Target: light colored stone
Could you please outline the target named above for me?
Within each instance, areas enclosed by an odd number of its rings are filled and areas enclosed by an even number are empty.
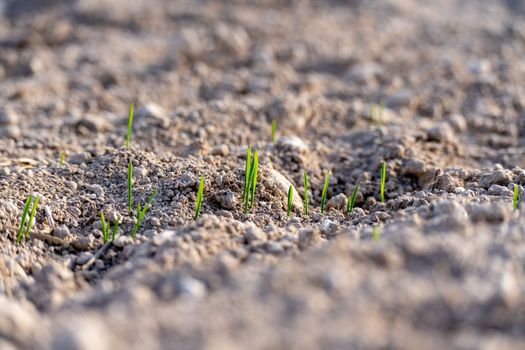
[[[63,239],[69,238],[71,235],[69,230],[67,226],[63,225],[57,227],[52,231],[53,236]]]
[[[134,127],[139,128],[137,127],[144,126],[150,124],[164,128],[169,126],[170,122],[169,118],[166,113],[162,107],[154,103],[149,103],[144,106],[137,109],[134,116],[134,120],[136,120],[136,123],[134,123]]]
[[[278,189],[282,193],[287,194],[291,185],[293,189],[292,204],[294,209],[299,211],[303,211],[303,200],[299,195],[297,191],[286,177],[285,177],[275,169],[264,169],[267,176],[264,181],[266,186],[272,188]],[[287,197],[286,195],[282,197],[283,208],[287,207]]]
[[[326,205],[327,210],[333,209],[338,210],[345,210],[346,208],[347,202],[347,198],[345,194],[341,193],[329,199]]]

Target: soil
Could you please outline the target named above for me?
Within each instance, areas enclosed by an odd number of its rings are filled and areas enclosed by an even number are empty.
[[[517,185],[520,204],[525,188],[525,60],[525,5],[513,0],[439,1],[393,0],[362,1],[228,0],[220,1],[116,0],[0,0],[0,349],[525,349],[525,208],[513,209],[513,192]],[[254,207],[245,212],[242,202],[246,147],[257,149],[260,162]],[[24,203],[30,194],[40,198],[28,239],[16,242]],[[138,204],[143,205],[156,189],[157,194],[135,237],[130,237]],[[100,210],[111,224],[120,223],[115,240],[103,243]],[[199,176],[206,177],[201,217],[193,220]],[[124,146],[129,102],[136,105],[130,148]],[[127,208],[127,165],[133,164],[133,215]],[[325,173],[330,173],[326,212],[319,210]],[[304,171],[309,174],[309,214],[304,215]],[[385,202],[379,201],[381,165],[386,164]],[[355,209],[347,214],[347,200],[358,183]],[[290,184],[293,188],[292,215],[287,217],[287,195]],[[277,124],[276,141],[271,138],[271,121]]]

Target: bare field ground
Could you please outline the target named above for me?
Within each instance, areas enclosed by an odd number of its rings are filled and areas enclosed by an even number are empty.
[[[525,7],[521,1],[503,0],[252,1],[86,0],[0,0],[0,349],[485,349],[525,349],[525,208],[513,208],[514,190],[525,199]],[[247,146],[259,153],[259,167],[253,209],[242,207]],[[16,243],[25,201],[31,195],[39,199],[29,237]],[[158,192],[135,237],[131,237],[137,210],[154,192]],[[100,211],[111,225],[119,224],[115,239],[104,244]],[[200,218],[193,220],[199,177],[206,177]],[[130,145],[125,146],[129,102],[136,103]],[[132,164],[133,214],[128,211],[127,164]],[[326,212],[320,212],[323,182],[329,172]],[[309,175],[307,216],[304,207],[304,171]],[[355,208],[347,213],[348,200],[357,184]],[[385,168],[384,201],[380,201],[381,165]],[[287,216],[287,192],[292,185],[292,214]],[[271,121],[277,122],[276,139],[272,140]]]

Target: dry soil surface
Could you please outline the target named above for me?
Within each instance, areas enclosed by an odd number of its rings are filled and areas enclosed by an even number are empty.
[[[0,0],[0,349],[24,349],[518,349],[525,349],[525,208],[512,209],[514,188],[525,198],[525,8],[521,1],[503,0],[252,1],[88,0]],[[242,197],[247,145],[258,151],[260,164],[253,208],[245,212]],[[25,200],[30,195],[39,197],[34,223],[26,240],[16,243]],[[155,190],[159,191],[134,238],[130,236],[137,210]],[[110,224],[120,223],[115,240],[104,245],[99,214],[102,210]],[[193,220],[199,176],[206,177],[201,218]],[[136,102],[130,148],[124,147],[129,101]],[[133,168],[133,214],[129,214],[126,178],[129,161]],[[309,174],[309,214],[305,215],[303,173]],[[379,201],[381,165],[386,164],[385,202]],[[326,212],[320,210],[323,182],[329,171]],[[346,213],[347,200],[359,183],[354,210]],[[288,186],[293,188],[291,217],[286,216]],[[271,121],[277,124],[276,141],[271,138]]]

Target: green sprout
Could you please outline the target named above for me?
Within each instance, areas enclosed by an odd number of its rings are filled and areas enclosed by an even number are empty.
[[[271,129],[271,135],[272,143],[275,143],[276,141],[277,124],[275,120],[272,120]]]
[[[34,199],[30,215],[28,224],[24,235],[25,237],[26,240],[28,236],[33,223],[36,212],[36,210],[39,198],[37,195]]]
[[[137,211],[136,222],[132,228],[131,237],[134,238],[137,232],[144,217],[150,208],[154,200],[158,193],[158,192],[156,189],[149,198],[142,208],[139,202],[137,206]]]
[[[372,234],[372,239],[375,241],[379,241],[381,237],[381,230],[379,226],[374,226],[372,229],[371,236]]]
[[[291,216],[292,206],[293,191],[293,187],[294,186],[290,185],[288,193],[287,212],[287,216],[289,217]]]
[[[249,179],[251,167],[251,148],[249,145],[247,148],[246,155],[245,172],[244,176],[243,195],[243,206],[246,207],[246,203],[248,202],[249,194],[248,196],[249,190]]]
[[[35,215],[38,202],[38,196],[33,197],[32,195],[29,195],[24,205],[21,220],[21,222],[17,236],[17,243],[21,242],[22,238],[27,239],[34,220]],[[29,213],[29,220],[26,226],[27,216]],[[29,208],[31,205],[31,201],[33,205],[32,205],[31,212],[29,212]]]
[[[114,224],[112,229],[110,223],[106,221],[102,209],[100,212],[101,226],[101,228],[103,236],[103,242],[106,243],[109,241],[111,234],[111,239],[112,243],[115,240],[118,229],[120,223],[118,221]]]
[[[380,202],[384,202],[385,201],[384,190],[385,192],[386,173],[386,163],[383,161],[381,165],[381,170],[380,189]]]
[[[328,183],[330,178],[330,172],[327,172],[325,176],[325,179],[322,191],[321,202],[321,213],[324,213],[325,210],[326,200],[327,191],[328,187]]]
[[[196,221],[199,216],[201,208],[203,198],[204,184],[204,176],[200,176],[200,179],[197,194],[194,219]]]
[[[513,199],[513,208],[514,210],[518,209],[519,190],[519,186],[516,184],[514,184]]]
[[[63,151],[61,151],[59,156],[60,166],[62,166],[62,168],[65,164],[65,152]]]
[[[126,142],[126,148],[129,148],[130,140],[131,133],[133,120],[134,110],[134,104],[132,101],[130,104],[129,111],[127,127]]]
[[[370,108],[370,112],[369,113],[373,123],[376,123],[382,126],[384,125],[384,114],[385,106],[383,101],[382,101],[378,104],[372,104]]]
[[[303,176],[304,194],[304,215],[306,215],[307,216],[309,212],[308,207],[308,200],[309,184],[308,175],[306,171],[305,170]]]
[[[249,208],[253,208],[258,174],[258,167],[259,163],[258,158],[258,151],[256,150],[254,151],[252,156],[250,158],[251,152],[250,146],[248,147],[246,155],[246,161],[244,183],[243,202],[245,214]]]
[[[255,149],[253,157],[251,173],[250,177],[251,187],[251,195],[250,208],[253,208],[255,195],[256,188],[258,175],[258,164],[259,166],[258,157],[258,153]]]
[[[353,209],[355,205],[356,198],[359,188],[359,182],[354,188],[352,192],[351,196],[348,200],[347,209],[347,214],[352,213]]]
[[[28,213],[30,204],[31,204],[32,199],[32,195],[29,195],[24,205],[19,230],[17,236],[17,243],[20,243],[22,239]]]
[[[131,161],[130,159],[128,163],[127,180],[127,185],[128,205],[128,209],[129,213],[133,213],[132,202],[132,192],[133,172],[133,166]]]

